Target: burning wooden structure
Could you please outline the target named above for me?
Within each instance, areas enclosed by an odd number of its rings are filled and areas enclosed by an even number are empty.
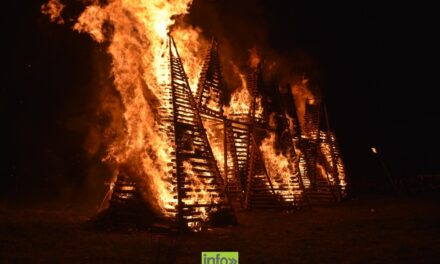
[[[160,109],[162,132],[171,137],[174,157],[168,162],[172,173],[168,180],[173,184],[174,197],[177,201],[172,208],[166,208],[170,216],[174,217],[180,227],[199,230],[204,222],[222,219],[230,224],[236,221],[231,205],[227,197],[224,180],[221,176],[204,128],[201,113],[209,113],[209,116],[218,116],[213,112],[198,105],[190,89],[189,83],[173,38],[170,36],[168,40],[168,50],[167,54],[169,63],[166,67],[169,71],[168,81],[165,93],[169,103]],[[128,180],[126,175],[120,173],[116,180],[110,200],[110,208],[119,211],[126,205],[139,205],[142,198],[139,194],[140,190],[135,182]],[[205,98],[202,92],[198,98]],[[208,76],[211,80],[217,73],[213,73],[212,77]],[[217,84],[211,81],[212,86]]]
[[[106,197],[110,210],[117,219],[134,218],[141,222],[150,222],[166,219],[181,228],[199,230],[207,222],[214,224],[237,222],[232,205],[248,209],[259,208],[274,208],[297,209],[312,205],[339,201],[347,195],[345,169],[335,136],[330,126],[325,105],[316,97],[306,101],[300,117],[290,86],[282,94],[278,87],[268,88],[263,81],[263,68],[256,53],[250,56],[250,74],[245,74],[231,61],[231,68],[241,81],[241,85],[232,95],[228,106],[223,97],[229,90],[223,78],[218,43],[212,40],[205,59],[199,52],[208,45],[198,29],[179,22],[175,19],[188,13],[192,0],[160,1],[111,1],[100,4],[92,1],[77,19],[72,29],[88,33],[97,43],[105,43],[112,60],[112,80],[118,95],[118,124],[103,133],[103,137],[108,137],[105,159],[117,174]],[[55,18],[59,16],[64,6],[55,0],[45,12]],[[274,111],[273,102],[278,102],[278,107]]]
[[[169,102],[167,107],[161,108],[163,132],[172,137],[174,148],[174,157],[169,163],[173,172],[170,180],[174,185],[176,204],[168,210],[182,227],[199,228],[214,212],[226,214],[230,222],[234,217],[230,200],[239,201],[238,206],[245,208],[302,208],[317,204],[337,202],[346,196],[345,168],[337,144],[335,136],[330,127],[326,109],[320,100],[307,100],[303,128],[300,124],[292,93],[282,95],[277,91],[278,100],[282,102],[281,110],[273,114],[270,121],[265,102],[260,94],[263,84],[261,66],[254,69],[247,79],[247,88],[252,98],[246,112],[231,113],[227,117],[223,110],[223,95],[225,91],[219,57],[218,44],[214,39],[205,59],[195,95],[191,92],[174,40],[170,36],[168,45],[169,67],[169,83],[166,91]],[[142,200],[137,184],[126,175],[120,174],[115,183],[110,201],[110,207],[117,208],[124,204],[143,204],[132,200]],[[276,144],[282,146],[281,150],[274,149]]]
[[[319,100],[307,100],[306,107],[304,132],[301,136],[301,143],[305,158],[304,170],[310,181],[310,186],[307,190],[307,195],[313,204],[319,204],[339,201],[347,196],[346,189],[346,181],[345,168],[337,142],[334,133],[331,129],[326,108],[324,104]]]
[[[270,128],[267,115],[262,104],[262,99],[258,91],[263,82],[260,66],[248,76],[247,85],[252,95],[252,99],[247,112],[235,112],[227,118],[223,112],[222,94],[224,90],[217,42],[213,40],[209,51],[206,57],[202,71],[197,92],[198,107],[202,115],[207,130],[212,132],[207,135],[212,135],[210,139],[211,144],[217,146],[217,163],[223,163],[222,174],[226,184],[228,193],[241,201],[241,205],[245,208],[271,208],[278,207],[287,208],[300,205],[303,201],[299,194],[302,188],[301,180],[299,176],[299,169],[296,173],[291,173],[296,163],[290,159],[288,175],[283,180],[281,175],[270,175],[270,171],[266,167],[266,163],[260,148],[261,142],[264,137],[273,132],[274,128]],[[222,131],[223,140],[219,135],[218,131]],[[293,145],[292,147],[292,158],[294,158]]]
[[[259,65],[248,75],[246,88],[251,98],[248,108],[243,111],[224,113],[223,96],[225,90],[219,56],[218,43],[213,39],[204,61],[196,92],[192,92],[174,41],[170,35],[168,42],[167,58],[169,63],[166,67],[169,71],[165,94],[169,103],[160,108],[162,132],[172,137],[173,157],[168,164],[172,172],[169,180],[173,185],[175,203],[167,210],[180,226],[185,228],[198,229],[206,222],[216,218],[231,223],[236,222],[231,201],[237,206],[249,209],[256,208],[272,208],[297,209],[314,205],[339,201],[346,196],[345,168],[337,144],[335,136],[330,127],[326,109],[320,100],[307,100],[304,125],[300,125],[295,103],[290,87],[287,94],[274,93],[283,106],[269,118],[267,103],[259,93],[264,89],[262,69]],[[109,205],[111,209],[118,211],[125,207],[134,212],[133,207],[144,206],[138,183],[122,172],[115,181]]]

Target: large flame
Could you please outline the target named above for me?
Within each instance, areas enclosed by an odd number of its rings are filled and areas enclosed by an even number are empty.
[[[173,17],[187,13],[192,0],[114,0],[103,6],[95,4],[88,6],[78,19],[74,27],[77,31],[89,33],[98,42],[109,42],[108,51],[112,58],[112,73],[115,85],[120,94],[124,109],[125,132],[113,142],[109,148],[107,160],[117,164],[129,164],[137,176],[146,181],[149,194],[154,201],[157,208],[166,215],[175,207],[177,203],[170,177],[172,168],[169,163],[172,158],[174,147],[173,141],[164,131],[161,117],[169,113],[171,107],[169,95],[165,93],[167,86],[170,82],[169,58],[167,54],[167,37],[170,31],[170,27],[176,23]],[[204,49],[207,42],[202,40],[199,29],[186,27],[178,27],[173,33],[191,85],[197,88],[197,78],[201,66],[200,50]]]

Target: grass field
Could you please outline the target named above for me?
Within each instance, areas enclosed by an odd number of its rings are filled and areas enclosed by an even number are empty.
[[[182,235],[175,237],[163,237],[146,232],[133,230],[124,232],[99,231],[90,227],[87,223],[88,217],[92,214],[91,210],[75,208],[67,209],[46,208],[20,209],[2,209],[0,219],[0,263],[200,263],[200,251],[239,251],[241,263],[440,263],[440,198],[436,196],[398,198],[383,197],[365,198],[346,202],[330,207],[314,208],[310,210],[297,212],[264,211],[237,211],[240,225],[236,227],[216,229],[200,233]]]

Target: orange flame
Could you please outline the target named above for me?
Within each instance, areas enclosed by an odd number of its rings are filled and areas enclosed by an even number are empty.
[[[292,93],[294,96],[298,118],[300,123],[300,126],[303,127],[305,126],[304,117],[305,119],[306,106],[306,102],[313,103],[314,101],[314,96],[313,94],[308,87],[308,85],[309,79],[304,78],[299,82],[295,83],[291,88]]]
[[[201,36],[201,29],[196,27],[197,28],[187,27],[178,27],[173,30],[173,36],[175,40],[177,48],[182,58],[182,62],[184,66],[188,79],[189,84],[193,94],[195,94],[198,86],[198,82],[203,63],[204,58],[204,54],[209,45],[209,42]]]
[[[108,53],[112,56],[112,73],[115,85],[120,94],[124,109],[125,130],[122,136],[115,139],[108,150],[108,154],[105,160],[118,164],[129,164],[136,173],[136,177],[143,179],[148,183],[149,191],[158,209],[165,215],[170,215],[170,211],[175,208],[177,203],[170,177],[172,168],[170,162],[175,147],[173,141],[164,131],[165,124],[161,117],[166,115],[171,107],[169,95],[165,91],[170,82],[170,72],[168,66],[169,58],[167,54],[167,38],[170,28],[175,22],[173,17],[187,13],[192,0],[114,0],[103,6],[94,4],[87,7],[74,26],[75,30],[88,33],[98,42],[109,41]],[[192,55],[199,54],[204,44],[199,35],[201,30],[190,28],[177,28],[175,34],[175,39],[179,46],[182,59],[191,83],[196,88],[196,78],[199,72],[202,58]],[[113,26],[112,35],[108,34],[104,27],[107,22]]]
[[[321,131],[320,134],[321,139],[320,148],[323,155],[325,159],[325,163],[329,165],[331,171],[327,171],[324,166],[319,167],[319,168],[323,175],[328,177],[330,182],[334,184],[339,181],[338,185],[339,185],[343,194],[346,190],[346,178],[345,169],[341,158],[337,152],[336,145],[334,133],[328,132],[328,134]]]
[[[347,185],[346,172],[344,164],[340,153],[337,153],[335,162],[336,168],[338,175],[339,181],[339,185],[341,189],[343,195],[346,195],[347,189]],[[330,139],[332,143],[332,144],[335,148],[335,152],[337,151],[336,146],[336,138],[334,134],[334,133],[331,132],[330,135]]]
[[[264,158],[266,167],[271,178],[272,184],[274,188],[282,197],[286,197],[296,195],[300,195],[302,192],[299,187],[294,185],[292,181],[292,176],[296,174],[295,170],[291,162],[292,161],[291,157],[283,155],[282,153],[277,153],[275,146],[275,136],[272,132],[269,137],[265,138],[262,142],[260,148]]]
[[[332,184],[334,183],[333,179],[332,179],[322,164],[318,163],[317,164],[318,171],[320,176],[327,180]]]
[[[225,113],[232,118],[235,115],[248,115],[252,98],[248,90],[246,79],[244,74],[241,73],[236,65],[232,63],[234,72],[240,77],[241,82],[241,86],[237,88],[233,94],[232,94],[230,102],[229,107],[225,107]]]
[[[249,59],[248,63],[250,67],[254,69],[257,68],[260,63],[261,60],[258,54],[257,49],[255,46],[253,48],[249,49]]]
[[[257,96],[256,98],[255,107],[255,114],[254,112],[255,118],[259,118],[262,119],[264,118],[263,113],[264,115],[264,108],[262,102],[262,98],[261,96]]]
[[[199,204],[201,205],[206,204],[215,203],[219,201],[219,197],[214,195],[209,191],[207,186],[209,185],[211,180],[203,180],[199,177],[197,175],[194,171],[194,167],[190,162],[184,161],[183,164],[184,171],[187,177],[186,178],[187,181],[191,182],[191,191],[187,192],[188,198],[182,199],[183,203],[188,202],[196,201],[195,204]],[[209,212],[207,207],[201,207],[195,207],[194,210],[199,213],[200,218],[205,222],[208,217]],[[194,231],[200,231],[196,229],[200,227],[197,226],[197,222],[189,222],[189,227],[197,230]],[[191,217],[188,218],[191,219]]]
[[[64,24],[64,20],[61,16],[61,14],[65,6],[58,0],[49,0],[49,2],[41,6],[41,12],[44,14],[49,16],[51,21],[56,23],[59,24]]]

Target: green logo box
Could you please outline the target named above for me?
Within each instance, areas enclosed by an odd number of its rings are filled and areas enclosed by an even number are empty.
[[[204,264],[238,264],[239,262],[239,253],[237,252],[202,252],[201,257],[202,258],[201,263]]]

